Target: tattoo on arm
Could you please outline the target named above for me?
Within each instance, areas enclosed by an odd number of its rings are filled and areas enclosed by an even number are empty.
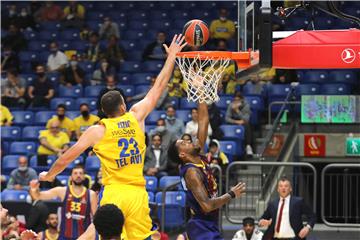
[[[215,198],[209,198],[207,190],[206,190],[204,185],[202,182],[202,176],[199,170],[194,168],[189,168],[185,176],[185,179],[187,187],[193,194],[199,204],[204,212],[210,212],[219,208],[220,208],[231,200],[231,196],[229,194],[225,194],[219,197]]]

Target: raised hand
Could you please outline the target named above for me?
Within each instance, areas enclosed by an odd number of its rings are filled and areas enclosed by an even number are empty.
[[[38,237],[36,233],[31,230],[26,230],[22,232],[20,236],[20,240],[38,240]]]
[[[238,183],[238,184],[231,188],[231,192],[232,190],[235,194],[236,198],[238,198],[242,196],[244,193],[245,195],[246,188],[246,184],[241,182]]]
[[[31,189],[38,189],[40,186],[40,184],[38,180],[34,180],[30,181],[29,185]]]
[[[185,38],[185,37],[181,35],[183,34],[179,34],[174,36],[172,41],[169,47],[165,44],[163,44],[164,47],[168,55],[169,56],[176,57],[176,54],[182,50],[186,45],[188,43],[184,42]]]

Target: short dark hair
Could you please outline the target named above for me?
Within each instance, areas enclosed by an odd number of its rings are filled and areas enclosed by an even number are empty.
[[[17,76],[18,76],[18,71],[14,68],[12,68],[7,71],[7,72],[12,75]]]
[[[194,107],[193,108],[192,107],[190,111],[192,114],[193,109],[194,110],[198,111],[198,109]]]
[[[289,178],[286,177],[288,176],[283,175],[283,177],[282,175],[278,181],[278,183],[282,181],[282,182],[287,181],[289,182],[291,187],[292,187],[292,184]]]
[[[85,106],[89,108],[89,105],[86,103],[81,103],[79,108],[82,108],[80,107]]]
[[[154,133],[151,137],[152,141],[156,135],[157,136],[161,139],[159,140],[162,140],[162,138],[161,134],[157,133]]]
[[[71,175],[75,169],[82,169],[84,172],[85,174],[85,169],[83,165],[79,164],[75,165],[71,170],[71,174],[70,172]]]
[[[219,147],[217,143],[215,141],[211,141],[209,144],[209,148],[214,147]]]
[[[167,151],[169,159],[175,163],[180,164],[182,164],[182,161],[180,157],[179,156],[179,151],[177,145],[176,147],[177,141],[177,140],[174,141],[169,145],[168,152]]]
[[[106,204],[97,209],[96,213],[94,215],[93,222],[96,230],[100,235],[102,239],[106,240],[117,237],[121,237],[120,236],[122,232],[122,228],[124,223],[124,218],[123,214],[119,208],[116,205],[112,204]]]
[[[67,110],[67,108],[65,104],[58,104],[57,107],[57,109],[62,108],[65,110]]]
[[[254,218],[248,217],[247,217],[243,219],[243,225],[247,225],[248,224],[252,226],[254,226],[255,222]]]
[[[173,105],[169,105],[166,107],[166,111],[170,108],[174,109],[175,110],[176,110],[174,106]]]
[[[112,116],[116,114],[119,110],[119,106],[125,103],[122,97],[120,92],[115,90],[112,90],[108,92],[101,97],[101,107],[104,113],[108,116]]]
[[[90,35],[90,37],[97,36],[95,37],[99,37],[99,34],[96,32],[92,32]]]
[[[192,136],[190,134],[186,133],[184,133],[181,137],[182,141],[184,137],[184,136],[188,136],[190,139],[191,144],[193,141],[192,140]]]

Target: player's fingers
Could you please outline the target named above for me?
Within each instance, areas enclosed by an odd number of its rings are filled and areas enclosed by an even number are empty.
[[[177,34],[175,34],[172,40],[171,44],[174,44],[175,43],[177,38]]]
[[[168,53],[169,49],[167,45],[165,44],[163,44],[163,48],[164,47],[166,52]]]
[[[184,42],[181,46],[180,48],[183,49],[187,44],[187,42]]]
[[[180,33],[177,37],[176,42],[179,44],[181,44],[182,33],[181,35]]]

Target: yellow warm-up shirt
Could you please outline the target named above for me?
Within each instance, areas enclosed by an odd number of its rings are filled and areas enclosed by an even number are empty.
[[[8,122],[12,123],[13,117],[11,113],[8,108],[2,105],[0,105],[0,126],[6,125],[4,124],[6,123],[10,123]]]
[[[52,146],[58,148],[62,148],[64,145],[69,143],[70,142],[69,138],[67,134],[63,132],[60,132],[55,136],[51,134],[50,130],[42,130],[44,131],[40,131],[39,139],[44,138],[46,138],[47,142]],[[56,155],[56,153],[40,145],[38,149],[38,154],[41,155]]]
[[[143,174],[143,169],[146,149],[144,133],[140,127],[138,122],[132,113],[126,113],[119,117],[100,120],[100,124],[104,125],[106,129],[104,137],[98,143],[94,145],[93,150],[100,159],[102,172],[102,182],[104,186],[113,184],[120,185],[126,185],[145,186],[145,180]]]
[[[214,20],[213,22],[212,20],[210,27],[211,37],[217,39],[228,39],[234,36],[235,30],[235,26],[234,22],[230,20],[225,20],[227,21],[223,22],[219,20]]]
[[[86,120],[81,116],[76,117],[73,121],[75,126],[75,130],[80,130],[81,135],[87,128],[88,128],[93,125],[97,123],[100,119],[98,116],[91,114],[90,113],[88,121]]]
[[[60,121],[60,125],[61,131],[65,132],[69,131],[71,132],[75,130],[74,122],[69,118],[68,117],[64,117],[64,118],[61,122],[56,115],[49,120],[48,121],[46,125],[46,128],[50,128],[50,125],[51,121],[55,120],[59,120]]]

